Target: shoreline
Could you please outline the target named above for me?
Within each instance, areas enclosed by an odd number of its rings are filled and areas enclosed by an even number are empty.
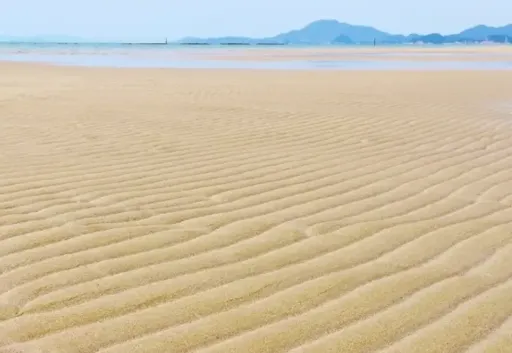
[[[91,50],[87,49],[67,50],[50,50],[0,51],[0,61],[39,62],[58,65],[116,67],[145,67],[162,68],[217,69],[328,70],[391,70],[404,69],[408,70],[435,69],[447,70],[451,69],[474,70],[482,69],[487,70],[512,70],[512,47],[492,47],[474,48],[462,47],[457,49],[449,48],[365,48],[339,48],[335,49],[305,48],[242,50],[221,49],[169,51],[135,49],[131,50]]]
[[[483,61],[461,61],[449,60],[445,61],[437,60],[424,61],[418,60],[385,60],[381,61],[369,60],[301,60],[297,59],[288,61],[283,60],[265,61],[267,60],[247,60],[219,59],[188,61],[183,59],[178,61],[164,61],[140,60],[127,61],[122,59],[106,60],[99,58],[83,58],[76,60],[62,60],[62,58],[32,58],[24,60],[4,58],[0,57],[0,63],[7,65],[40,65],[57,67],[111,69],[117,70],[121,69],[134,70],[138,69],[155,70],[196,70],[207,71],[212,70],[241,71],[270,71],[274,72],[285,71],[293,72],[308,71],[327,72],[346,71],[371,71],[375,72],[382,71],[404,71],[408,72],[421,71],[512,71],[512,62],[495,60]]]

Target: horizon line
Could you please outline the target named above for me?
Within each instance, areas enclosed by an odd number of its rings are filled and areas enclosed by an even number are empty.
[[[27,35],[20,35],[4,34],[0,33],[0,43],[22,44],[30,42],[36,44],[41,44],[45,43],[52,44],[136,44],[160,43],[153,41],[138,41],[115,39],[95,39],[88,37],[65,34]],[[393,36],[400,35],[404,36],[419,35],[424,36],[432,34],[440,34],[444,36],[458,34],[466,30],[475,28],[480,26],[484,26],[490,28],[499,28],[512,26],[512,23],[506,23],[502,25],[488,25],[481,23],[476,24],[463,29],[458,32],[446,33],[437,32],[423,33],[418,32],[400,33],[392,33],[378,28],[372,25],[356,24],[345,22],[335,19],[324,18],[313,21],[297,29],[290,29],[271,36],[261,37],[255,37],[244,35],[231,34],[211,36],[202,36],[186,35],[175,39],[171,39],[168,43],[177,43],[188,38],[195,39],[213,39],[235,37],[256,40],[265,40],[295,30],[299,30],[304,28],[313,23],[323,21],[332,21],[357,27],[357,26],[368,27],[375,29]],[[67,42],[46,40],[45,38],[51,38],[54,37],[71,37],[72,41]],[[2,40],[3,37],[8,38],[17,38],[13,40]],[[34,37],[39,38],[39,40],[32,40]],[[165,38],[166,42],[170,36],[166,36]],[[31,39],[30,41],[23,40],[24,38]],[[146,36],[153,38],[156,36]]]

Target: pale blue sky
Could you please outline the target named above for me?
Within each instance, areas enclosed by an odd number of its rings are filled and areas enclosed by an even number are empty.
[[[512,0],[312,0],[143,0],[86,0],[82,1],[58,0],[0,0],[0,35],[67,35],[83,37],[90,39],[159,39],[165,37],[176,39],[186,36],[208,36],[239,35],[259,37],[269,36],[292,29],[301,27],[312,21],[324,18],[335,19],[353,24],[370,25],[392,33],[429,33],[435,31],[443,33],[454,33],[476,24],[501,25],[512,22]]]

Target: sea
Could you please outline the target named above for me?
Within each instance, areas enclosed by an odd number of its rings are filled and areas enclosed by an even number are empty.
[[[385,60],[384,56],[399,54],[402,47],[407,49],[408,45],[382,46],[378,48],[388,48],[390,51],[363,51],[373,46],[307,46],[303,45],[269,46],[224,45],[192,46],[173,44],[141,44],[95,43],[62,44],[44,43],[16,43],[0,42],[0,61],[44,63],[57,65],[122,68],[171,68],[194,69],[233,69],[298,70],[462,70],[512,70],[512,54],[493,60],[463,60],[460,55],[483,55],[478,53],[463,53],[458,51],[407,53],[410,58],[415,55],[426,56],[436,56],[459,55],[460,59],[454,58],[447,60],[422,60],[418,58],[411,60],[401,59]],[[278,60],[249,60],[259,55],[250,55],[242,60],[232,59],[240,54],[246,54],[250,51],[265,51],[265,55],[272,55],[273,50],[276,54],[299,48],[308,48],[308,58],[289,60],[282,58]],[[351,54],[370,56],[371,60],[350,59]],[[331,49],[339,48],[340,59],[336,58]],[[325,50],[330,50],[329,59],[325,59]],[[424,45],[424,48],[439,47]],[[313,54],[318,50],[318,58]],[[352,50],[343,51],[343,48]],[[486,53],[487,58],[491,54]]]

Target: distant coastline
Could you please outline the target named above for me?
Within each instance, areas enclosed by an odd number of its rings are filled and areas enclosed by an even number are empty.
[[[309,24],[302,28],[264,38],[257,38],[234,36],[207,38],[189,37],[181,39],[178,43],[193,43],[216,44],[220,45],[228,43],[249,44],[256,44],[291,45],[344,45],[375,45],[420,44],[459,44],[512,43],[512,24],[501,27],[495,27],[480,25],[464,30],[459,33],[447,35],[437,33],[423,34],[393,34],[368,26],[354,25],[333,20],[319,20]]]
[[[144,47],[220,47],[228,46],[239,47],[369,47],[373,46],[371,42],[365,43],[273,43],[238,43],[234,42],[212,43],[187,43],[171,42],[166,44],[149,42],[134,42],[132,43],[122,42],[48,42],[44,41],[40,42],[14,42],[0,41],[0,48],[3,46],[17,46],[21,47],[25,46],[50,47],[86,47],[90,46],[99,47],[135,47],[139,46]],[[377,43],[383,47],[438,46],[471,46],[494,45],[502,45],[506,43],[490,42],[485,42],[469,42],[465,43],[461,42],[445,43],[425,43],[421,42],[407,43]]]
[[[199,46],[219,45],[226,46],[282,46],[286,45],[317,46],[344,45],[373,45],[432,44],[438,45],[447,44],[451,45],[456,44],[512,44],[512,24],[499,27],[494,27],[483,25],[478,25],[464,30],[455,34],[443,35],[439,33],[421,34],[393,34],[368,26],[354,25],[333,20],[324,20],[313,22],[299,29],[293,30],[270,37],[262,38],[256,38],[236,36],[216,37],[210,38],[188,37],[173,41],[132,41],[94,42],[72,37],[54,37],[50,38],[38,37],[25,38],[19,37],[0,37],[0,44],[25,45],[117,45],[147,46],[151,45],[155,46],[168,45]]]
[[[191,42],[171,42],[167,43],[151,42],[85,42],[87,41],[79,42],[56,42],[42,41],[38,42],[34,41],[0,41],[0,45],[17,45],[24,46],[22,45],[35,46],[87,46],[91,45],[96,46],[210,46],[214,45],[229,46],[280,46],[287,45],[287,43],[259,43],[231,42],[213,43]]]

